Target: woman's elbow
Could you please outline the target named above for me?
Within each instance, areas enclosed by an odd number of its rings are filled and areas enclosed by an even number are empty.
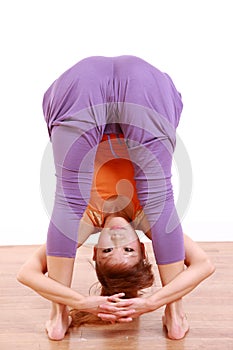
[[[212,261],[208,258],[206,258],[203,263],[202,267],[205,274],[205,278],[207,278],[212,275],[215,271],[216,270],[215,266]]]
[[[18,272],[16,276],[17,281],[25,285],[29,285],[29,273],[27,267],[23,265]]]

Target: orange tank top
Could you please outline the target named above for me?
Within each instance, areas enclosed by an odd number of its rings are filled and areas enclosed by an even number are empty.
[[[134,178],[134,169],[129,157],[126,143],[122,135],[109,134],[111,135],[104,135],[103,138],[98,147],[96,155],[91,194],[90,199],[86,211],[94,226],[102,227],[104,219],[104,212],[108,211],[110,207],[115,207],[114,211],[130,210],[130,214],[132,221],[136,217],[138,212],[141,211],[141,206],[137,197],[136,186]],[[115,205],[109,204],[112,200]]]

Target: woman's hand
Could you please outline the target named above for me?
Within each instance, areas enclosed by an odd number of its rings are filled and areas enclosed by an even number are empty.
[[[123,323],[132,321],[131,315],[133,315],[135,311],[130,307],[133,302],[133,299],[121,299],[124,295],[124,293],[120,293],[109,297],[107,296],[96,296],[84,297],[82,301],[79,303],[78,308],[81,311],[85,311],[96,315],[104,321],[108,321],[112,323],[118,322]]]
[[[114,321],[114,315],[115,317],[115,322],[130,322],[134,318],[136,318],[145,313],[153,311],[153,307],[150,304],[148,298],[137,298],[127,299],[123,300],[118,297],[120,296],[112,296],[108,298],[108,303],[100,305],[100,310],[104,312],[98,312],[98,316],[104,321]]]
[[[139,297],[131,299],[128,300],[132,302],[130,306],[131,309],[134,309],[134,313],[131,317],[136,318],[142,315],[143,314],[154,311],[155,309],[151,303],[149,297]]]

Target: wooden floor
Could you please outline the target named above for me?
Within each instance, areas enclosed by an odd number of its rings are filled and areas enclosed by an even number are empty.
[[[185,308],[187,313],[191,328],[185,339],[178,341],[168,340],[161,324],[162,309],[152,313],[144,315],[138,320],[126,325],[94,326],[83,326],[78,329],[71,329],[62,342],[49,341],[44,330],[44,321],[48,318],[50,303],[29,289],[19,284],[15,278],[16,273],[20,266],[25,260],[36,248],[35,246],[18,246],[0,247],[1,278],[0,283],[0,350],[52,350],[57,349],[62,350],[85,349],[108,350],[128,350],[132,349],[137,350],[161,350],[185,350],[204,349],[219,350],[233,350],[233,242],[221,242],[205,243],[199,243],[213,260],[217,268],[215,274],[184,299]],[[88,293],[89,287],[96,280],[93,268],[88,261],[91,256],[91,247],[81,247],[77,259],[73,287],[84,293]],[[147,246],[151,259],[153,260],[150,244],[148,242]],[[155,274],[158,274],[155,266]]]

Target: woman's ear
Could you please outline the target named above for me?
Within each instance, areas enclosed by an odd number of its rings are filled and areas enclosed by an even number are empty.
[[[93,261],[96,261],[97,257],[97,246],[94,246],[93,253],[93,259],[92,257]]]
[[[141,246],[142,258],[145,259],[146,257],[146,252],[144,243],[140,242]]]

